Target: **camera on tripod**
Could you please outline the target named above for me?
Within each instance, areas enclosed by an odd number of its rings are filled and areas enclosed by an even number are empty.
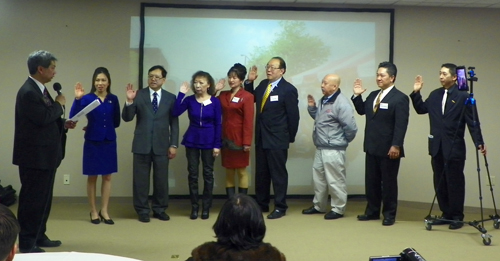
[[[475,77],[475,73],[474,71],[475,67],[469,66],[471,67],[468,67],[469,78],[467,78],[466,71],[466,67],[464,66],[458,66],[456,70],[457,80],[458,90],[461,91],[469,91],[469,87],[467,81],[474,82],[472,81],[477,81],[477,77]]]
[[[369,258],[369,261],[426,261],[415,249],[411,248],[406,248],[399,254],[401,255],[381,256],[373,256]]]

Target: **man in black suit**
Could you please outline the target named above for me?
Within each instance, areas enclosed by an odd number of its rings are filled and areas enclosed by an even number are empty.
[[[386,226],[394,225],[396,216],[398,191],[397,177],[400,164],[400,158],[404,156],[403,144],[409,117],[409,98],[394,86],[397,74],[397,69],[395,65],[389,62],[381,62],[378,67],[376,82],[380,89],[370,93],[364,102],[361,96],[366,90],[362,86],[361,80],[357,79],[354,84],[354,94],[352,98],[357,114],[366,115],[365,135],[363,147],[366,154],[365,163],[365,188],[367,200],[367,206],[364,214],[357,217],[361,221],[380,219],[381,203],[383,204],[382,213],[384,217],[382,224]]]
[[[298,127],[299,122],[298,95],[297,89],[283,78],[286,71],[286,62],[280,57],[274,57],[266,64],[266,71],[267,79],[261,81],[254,91],[252,86],[246,85],[244,88],[254,94],[256,105],[255,139],[256,149],[256,166],[255,183],[256,201],[264,212],[269,212],[270,192],[270,186],[272,180],[275,202],[275,210],[266,217],[272,219],[280,218],[285,215],[287,209],[286,198],[288,183],[288,174],[286,166],[289,144],[294,142]]]
[[[179,131],[178,118],[171,115],[177,96],[161,88],[166,80],[167,72],[163,66],[157,65],[148,69],[148,87],[135,91],[130,83],[127,87],[127,101],[122,112],[122,119],[127,122],[131,121],[137,116],[132,148],[133,156],[133,203],[138,216],[138,220],[142,222],[150,222],[150,208],[148,200],[150,188],[150,178],[151,166],[153,166],[153,189],[151,209],[155,218],[167,222],[170,218],[165,212],[168,206],[169,195],[168,172],[169,160],[175,158],[177,152]]]
[[[415,78],[414,90],[410,95],[415,111],[419,114],[428,113],[430,122],[429,147],[429,154],[431,158],[434,185],[440,209],[443,217],[433,222],[434,225],[449,224],[449,229],[457,229],[462,228],[464,215],[465,185],[464,169],[466,156],[466,149],[464,137],[466,122],[476,147],[483,154],[487,154],[479,124],[478,116],[471,103],[465,104],[470,94],[466,91],[458,91],[457,84],[456,65],[448,63],[441,65],[440,74],[440,80],[442,87],[432,91],[424,102],[420,92],[423,86],[423,81],[420,75]]]
[[[56,247],[62,244],[60,240],[51,241],[46,234],[46,224],[50,213],[53,191],[54,180],[57,168],[60,164],[63,157],[63,145],[62,141],[66,139],[65,128],[75,128],[75,123],[62,119],[65,98],[61,93],[53,100],[44,85],[52,80],[56,73],[56,58],[50,53],[46,51],[34,51],[28,58],[27,62],[30,75],[17,94],[15,109],[15,130],[13,156],[13,164],[18,165],[21,184],[19,198],[18,217],[21,228],[19,236],[19,247],[21,253],[38,252],[45,252],[39,247]]]

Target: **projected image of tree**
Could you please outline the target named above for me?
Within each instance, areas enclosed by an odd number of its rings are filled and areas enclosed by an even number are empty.
[[[279,24],[281,31],[277,34],[276,39],[271,41],[267,44],[263,44],[263,46],[256,46],[250,55],[249,65],[255,64],[262,68],[268,61],[271,57],[278,56],[282,57],[287,64],[287,75],[294,75],[315,67],[327,61],[331,51],[329,46],[326,45],[318,36],[314,36],[307,33],[305,22],[299,21],[280,21]]]

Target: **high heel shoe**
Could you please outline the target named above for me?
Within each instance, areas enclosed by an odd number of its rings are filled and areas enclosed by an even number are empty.
[[[92,219],[92,214],[90,211],[90,222],[93,224],[100,224],[100,220],[99,217],[95,219]]]
[[[109,219],[105,219],[101,213],[101,211],[99,211],[99,214],[100,220],[104,222],[105,224],[112,225],[114,224],[114,222],[111,218]]]

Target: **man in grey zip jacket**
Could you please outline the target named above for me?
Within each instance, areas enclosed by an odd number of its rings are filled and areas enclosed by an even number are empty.
[[[302,211],[303,214],[315,214],[329,212],[325,214],[324,219],[337,219],[343,217],[347,200],[345,158],[345,151],[348,145],[355,137],[357,132],[357,128],[354,116],[354,111],[350,104],[349,99],[342,95],[339,88],[340,84],[340,76],[333,74],[329,74],[324,77],[322,81],[321,88],[324,96],[318,101],[319,107],[317,107],[313,97],[308,94],[308,111],[311,117],[315,119],[313,134],[313,139],[316,149],[313,166],[313,180],[315,195],[313,201],[313,206]],[[328,210],[328,195],[331,195],[331,208]]]

